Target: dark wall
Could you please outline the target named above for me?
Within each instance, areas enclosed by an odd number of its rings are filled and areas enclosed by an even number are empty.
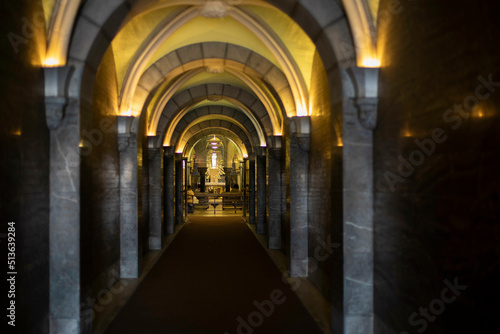
[[[379,27],[379,46],[382,56],[382,65],[379,82],[379,120],[374,135],[375,191],[375,305],[377,333],[423,332],[434,333],[482,333],[498,331],[500,264],[500,203],[499,199],[500,141],[500,56],[498,9],[493,2],[449,1],[422,0],[418,1],[401,1],[402,11],[389,16]],[[453,299],[444,280],[468,287],[453,301],[446,303],[441,295]],[[487,80],[490,75],[496,86],[476,90],[482,83],[481,77]],[[420,307],[437,311],[427,319],[418,314]],[[477,92],[482,99],[475,107],[463,107],[464,101],[473,103]],[[388,9],[391,0],[381,0],[381,9]],[[463,109],[462,114],[452,111],[455,105]],[[420,149],[415,140],[427,143]],[[413,312],[417,313],[412,324],[409,319]]]
[[[81,146],[80,150],[82,159],[81,176],[81,268],[82,301],[85,308],[94,306],[89,304],[87,300],[99,299],[119,276],[120,242],[120,175],[116,120],[117,100],[118,91],[113,53],[109,51],[105,55],[94,78],[95,83],[84,80],[83,85],[89,87],[93,86],[93,99],[91,104],[82,106],[81,123]],[[100,304],[93,308],[95,313],[103,309]],[[90,318],[84,315],[85,322]]]
[[[45,29],[41,1],[21,1],[3,1],[0,5],[1,20],[0,87],[1,100],[0,115],[0,224],[2,261],[7,261],[6,243],[7,222],[15,222],[16,256],[16,269],[17,273],[15,298],[16,306],[16,328],[19,333],[48,333],[49,291],[49,244],[49,131],[45,122],[43,73],[40,66],[45,48]],[[2,309],[7,310],[6,262],[2,272]],[[2,321],[5,326],[7,319],[4,314]]]
[[[309,279],[317,286],[327,299],[330,299],[331,289],[331,273],[333,257],[328,254],[325,247],[333,237],[332,218],[340,213],[332,206],[334,188],[338,189],[339,184],[335,184],[334,180],[338,173],[334,166],[335,155],[339,154],[337,137],[338,133],[335,127],[336,123],[331,102],[329,84],[320,56],[317,52],[314,59],[311,82],[311,137],[309,157],[309,188],[308,205],[309,219],[308,223],[309,233],[308,241],[309,257]]]

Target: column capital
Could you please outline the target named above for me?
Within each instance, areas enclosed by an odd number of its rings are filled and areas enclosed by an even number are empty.
[[[54,130],[60,126],[65,116],[65,109],[68,104],[68,88],[70,79],[74,71],[73,66],[64,66],[60,67],[52,67],[44,68],[45,88],[45,109],[46,123],[49,129]]]
[[[159,136],[148,136],[148,149],[158,149],[162,147],[158,140],[159,138]]]
[[[164,155],[167,156],[173,156],[174,152],[174,147],[172,146],[164,146],[163,149]]]
[[[350,67],[347,71],[352,81],[355,94],[353,98],[353,102],[358,112],[358,119],[360,123],[365,129],[374,130],[376,126],[377,120],[378,90],[378,84],[379,68],[372,68]]]
[[[268,149],[271,150],[280,150],[282,147],[282,136],[269,136],[269,142]]]

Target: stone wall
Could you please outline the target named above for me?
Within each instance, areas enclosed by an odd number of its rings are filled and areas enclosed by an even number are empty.
[[[43,73],[40,66],[45,49],[45,30],[41,1],[21,1],[1,2],[0,7],[2,14],[1,34],[0,72],[2,76],[0,83],[0,92],[2,99],[0,114],[0,213],[1,238],[0,242],[2,261],[6,261],[7,222],[15,221],[16,253],[16,268],[17,273],[15,298],[16,306],[16,330],[25,333],[48,333],[49,293],[49,146],[50,137],[45,118]],[[7,290],[3,290],[2,309],[7,310]],[[6,267],[3,267],[1,277],[2,287],[6,287]],[[2,321],[5,327],[7,320],[4,314]]]
[[[319,258],[317,248],[323,248],[322,244],[332,235],[332,217],[334,213],[332,206],[333,171],[333,151],[336,144],[336,133],[334,127],[334,121],[329,104],[330,100],[329,86],[322,62],[317,52],[314,59],[311,82],[311,140],[310,145],[308,205],[309,215],[309,235],[308,239],[309,259],[309,278],[322,292],[326,298],[330,299],[332,257],[324,258],[321,251]]]
[[[399,13],[391,15],[378,27],[382,65],[379,84],[379,122],[374,134],[375,194],[375,307],[377,333],[423,332],[434,333],[482,333],[498,331],[500,263],[499,177],[500,163],[500,77],[498,12],[493,2],[471,2],[463,0],[448,2],[424,0],[418,2],[400,1],[402,9]],[[466,286],[457,299],[448,303],[445,299],[453,296],[444,280]],[[409,321],[409,317],[421,307],[430,309],[430,321],[417,314]],[[386,9],[395,1],[381,0],[381,8]],[[496,84],[483,85],[490,77]],[[470,107],[475,100],[481,102],[475,107]]]
[[[112,53],[108,52],[104,57],[96,76],[92,105],[83,110],[81,117],[81,153],[82,159],[81,174],[81,270],[82,302],[87,301],[87,297],[98,300],[100,290],[109,289],[110,283],[116,280],[119,275],[120,241],[120,176],[116,120],[117,100],[117,87],[114,60]]]

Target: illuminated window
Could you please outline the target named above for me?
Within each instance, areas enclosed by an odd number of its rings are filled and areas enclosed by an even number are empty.
[[[217,168],[217,153],[213,152],[215,153],[212,153],[212,168],[215,168],[213,169]]]

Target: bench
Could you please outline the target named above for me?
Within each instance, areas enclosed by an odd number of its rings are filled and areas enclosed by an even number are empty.
[[[241,193],[222,193],[222,209],[224,210],[228,208],[234,209],[236,214],[238,209],[243,209],[243,197]]]

